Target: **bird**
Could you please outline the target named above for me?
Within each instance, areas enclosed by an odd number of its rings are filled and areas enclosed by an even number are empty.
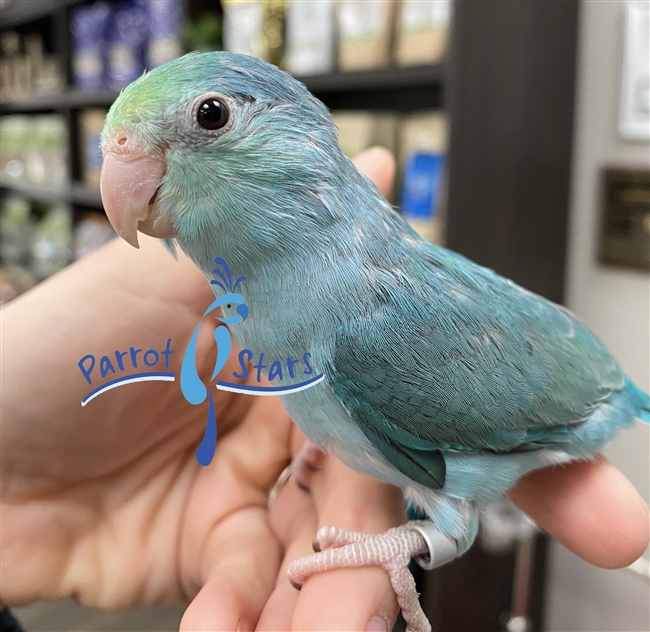
[[[427,632],[431,627],[419,605],[408,563],[412,557],[428,568],[445,563],[467,551],[476,537],[480,507],[506,492],[522,476],[538,468],[595,456],[623,429],[641,419],[650,423],[650,398],[628,378],[600,340],[570,312],[457,253],[423,240],[342,152],[328,109],[293,77],[259,59],[224,52],[192,53],[150,71],[123,90],[109,111],[101,137],[103,156],[101,192],[106,212],[118,234],[137,248],[138,231],[160,238],[172,254],[180,247],[209,278],[215,256],[225,258],[237,274],[246,276],[246,300],[251,316],[232,330],[240,345],[268,358],[299,357],[308,351],[316,371],[326,377],[314,387],[281,398],[287,412],[315,446],[337,457],[352,468],[403,489],[408,501],[428,516],[379,534],[359,534],[325,527],[316,534],[314,555],[293,561],[287,572],[298,587],[312,574],[335,567],[375,564],[387,569],[410,632]]]

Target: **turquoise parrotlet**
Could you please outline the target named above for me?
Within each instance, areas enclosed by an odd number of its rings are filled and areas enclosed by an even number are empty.
[[[297,584],[316,571],[347,564],[382,564],[389,572],[410,631],[428,630],[406,567],[412,554],[435,566],[467,550],[476,536],[480,506],[509,489],[522,475],[541,467],[593,456],[637,418],[650,422],[650,399],[623,372],[600,340],[571,313],[462,256],[421,239],[341,151],[328,110],[302,84],[276,68],[252,57],[218,53],[190,54],[146,74],[123,91],[108,114],[102,137],[104,158],[101,186],[106,211],[119,235],[137,247],[137,230],[161,238],[171,250],[179,246],[210,279],[215,256],[227,260],[234,274],[246,276],[246,301],[251,315],[231,331],[241,346],[273,360],[310,354],[315,369],[326,378],[313,388],[282,397],[286,410],[313,443],[355,469],[404,489],[406,495],[432,522],[409,524],[378,537],[323,529],[317,538],[321,553],[294,562],[288,570]]]

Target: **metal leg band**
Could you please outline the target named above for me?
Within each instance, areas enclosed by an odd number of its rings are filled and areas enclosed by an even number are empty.
[[[452,561],[457,557],[457,546],[455,542],[443,535],[433,522],[429,521],[413,521],[408,523],[411,528],[419,533],[424,539],[429,550],[428,554],[421,555],[414,558],[420,567],[426,570],[430,570],[439,567]]]

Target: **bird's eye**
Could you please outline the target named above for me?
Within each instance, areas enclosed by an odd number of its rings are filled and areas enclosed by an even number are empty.
[[[229,119],[229,112],[225,103],[216,98],[209,98],[201,103],[197,111],[197,120],[200,126],[208,130],[217,130],[223,128],[227,123]]]
[[[227,308],[231,308],[231,304],[227,304],[226,306]]]

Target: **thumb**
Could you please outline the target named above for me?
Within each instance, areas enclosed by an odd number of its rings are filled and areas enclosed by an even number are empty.
[[[383,195],[387,196],[390,192],[393,185],[395,174],[395,160],[391,152],[382,147],[376,146],[363,151],[354,158],[353,162],[357,168],[373,182],[379,189]]]

